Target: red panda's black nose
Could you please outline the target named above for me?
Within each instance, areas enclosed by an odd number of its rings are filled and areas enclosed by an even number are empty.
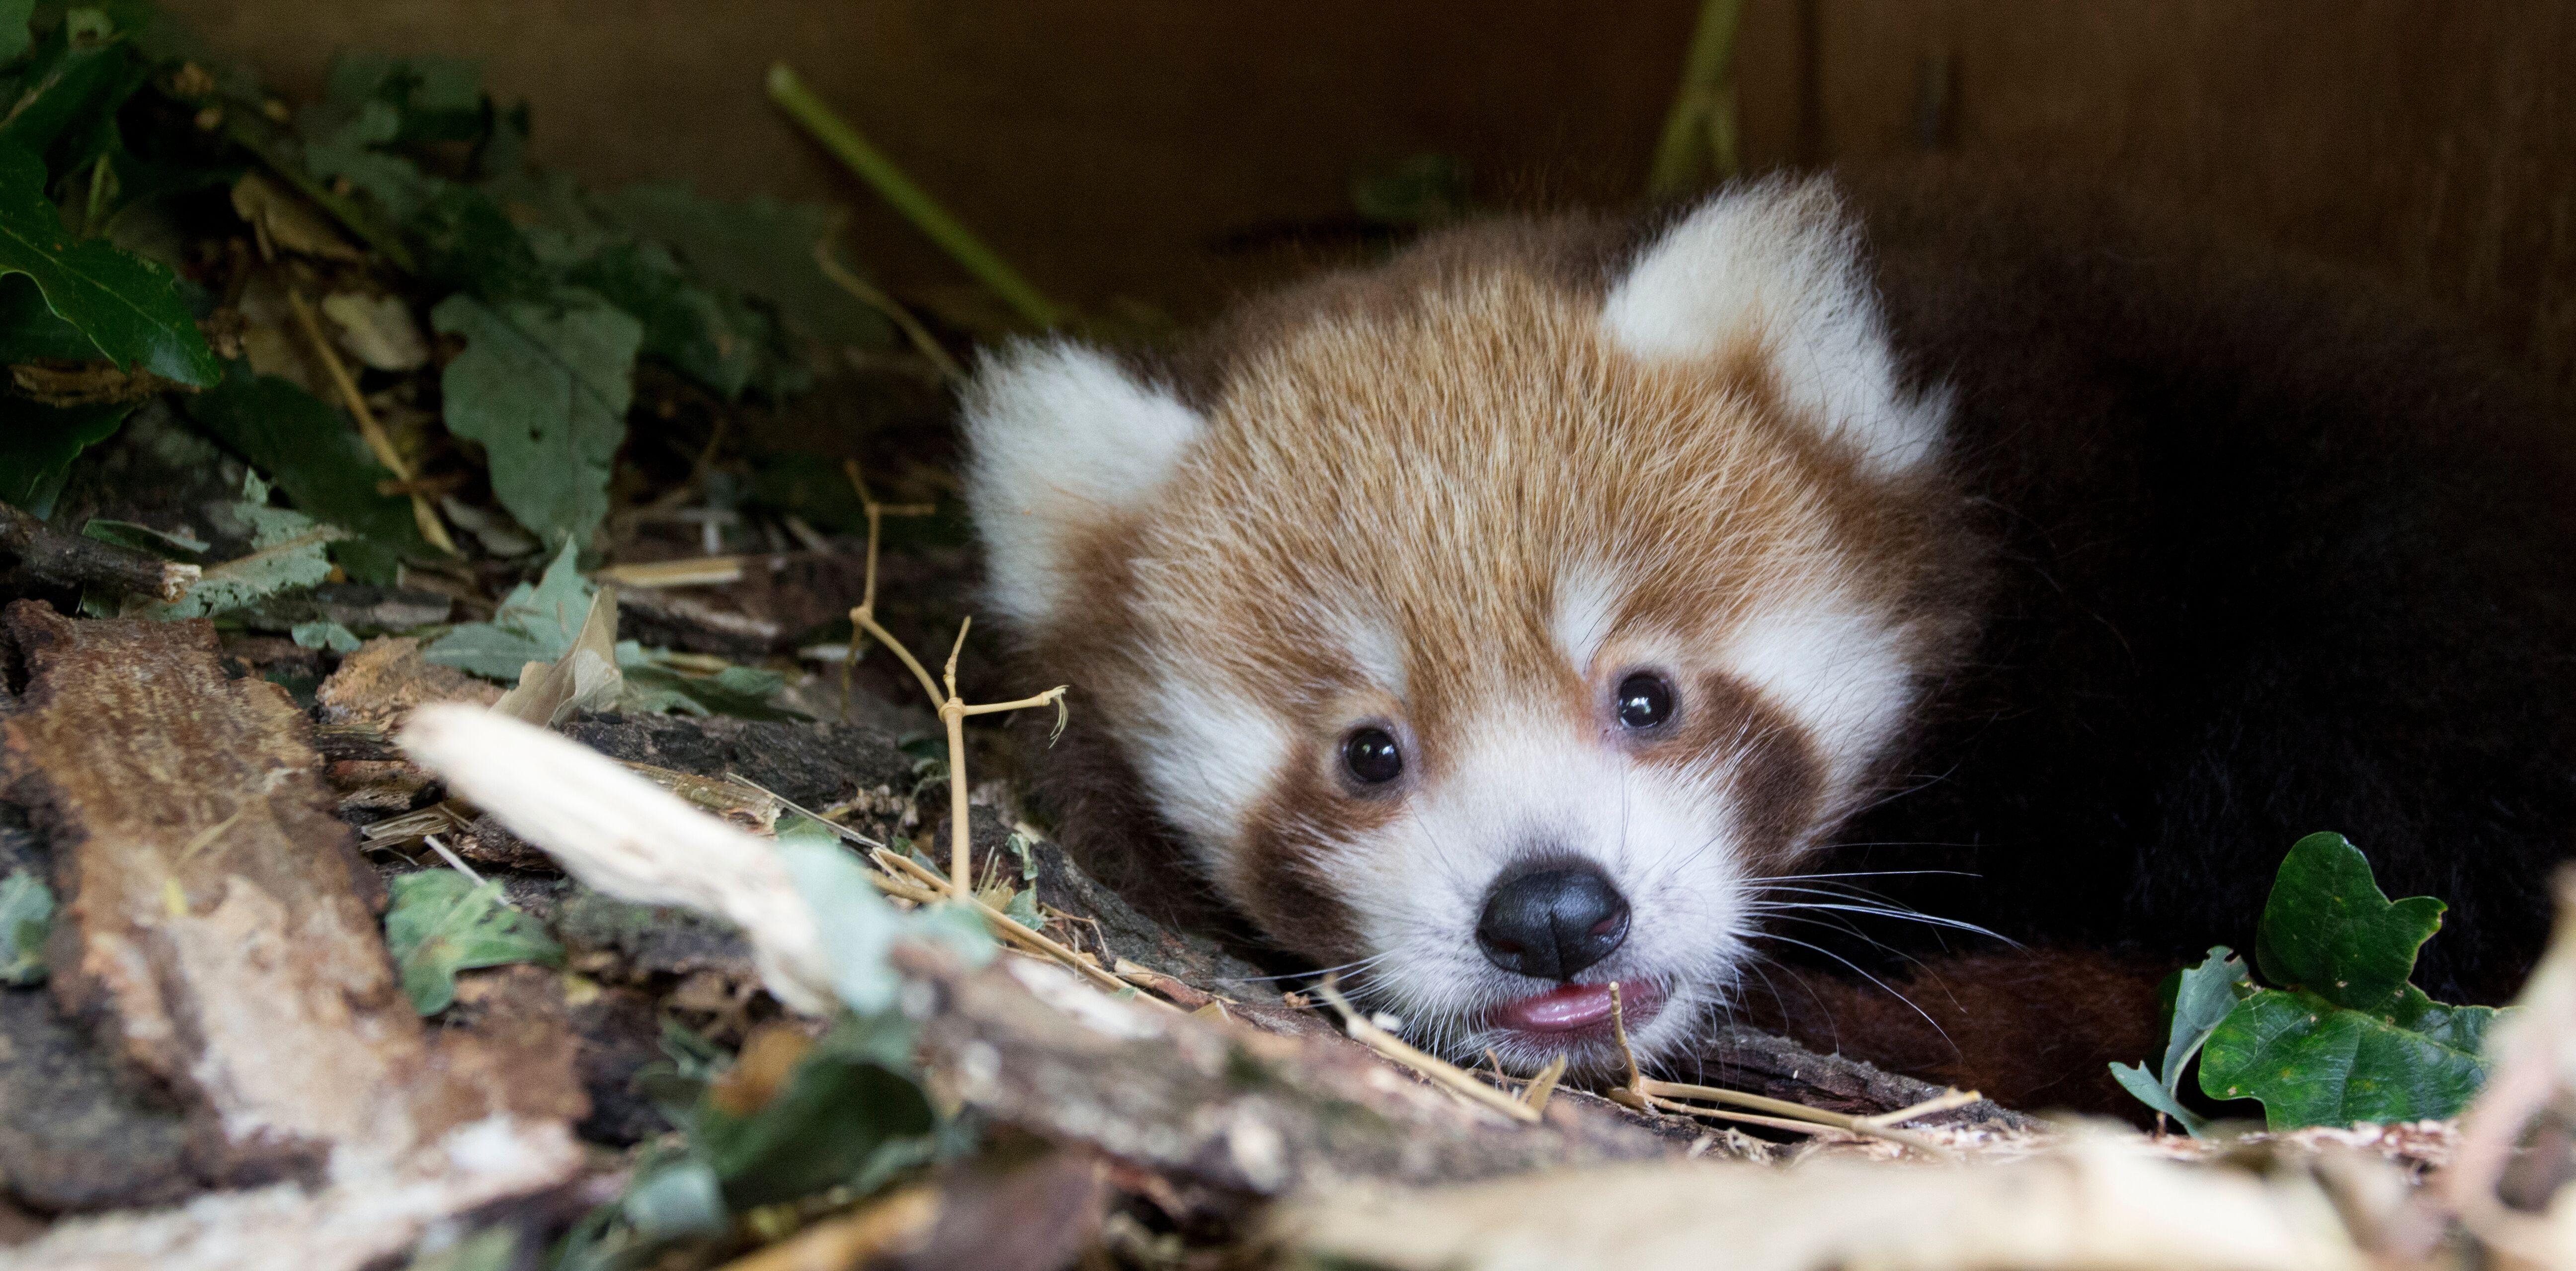
[[[1589,865],[1575,864],[1541,869],[1506,879],[1489,895],[1477,928],[1478,942],[1488,961],[1505,970],[1542,979],[1566,980],[1609,955],[1623,942],[1629,928],[1629,905],[1605,875]]]

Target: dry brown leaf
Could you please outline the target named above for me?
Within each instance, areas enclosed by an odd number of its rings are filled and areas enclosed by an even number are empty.
[[[393,295],[370,296],[354,292],[342,292],[325,296],[318,307],[333,323],[338,344],[364,365],[382,371],[407,372],[427,365],[431,355],[429,346],[404,299]]]
[[[363,259],[363,253],[343,238],[328,217],[256,169],[243,175],[231,189],[231,204],[238,215],[251,225],[264,255],[272,258],[279,250],[328,259],[356,262]]]
[[[616,702],[624,681],[615,659],[617,603],[615,587],[600,587],[595,593],[572,648],[557,663],[527,662],[518,683],[492,707],[493,711],[542,727],[550,727],[579,710],[602,709]]]

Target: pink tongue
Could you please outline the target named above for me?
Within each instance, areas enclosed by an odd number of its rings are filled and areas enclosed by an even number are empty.
[[[1505,1027],[1531,1032],[1565,1032],[1579,1030],[1609,1020],[1613,1012],[1612,996],[1606,984],[1568,984],[1551,991],[1510,1002],[1496,1009],[1493,1019]]]

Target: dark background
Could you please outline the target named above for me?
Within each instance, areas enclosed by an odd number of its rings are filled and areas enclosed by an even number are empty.
[[[899,289],[955,282],[947,263],[771,111],[760,91],[765,68],[780,57],[1045,288],[1081,305],[1136,296],[1184,318],[1288,263],[1280,252],[1214,250],[1250,230],[1348,215],[1353,173],[1414,152],[1464,156],[1483,199],[1619,203],[1637,196],[1697,10],[1696,0],[1496,0],[1449,5],[1391,0],[625,0],[388,0],[337,4],[167,0],[167,7],[292,97],[317,95],[327,57],[341,46],[480,57],[496,94],[533,104],[536,154],[598,184],[678,176],[715,195],[767,193],[851,204],[856,252]],[[1751,169],[1938,149],[2055,169],[2176,203],[2258,237],[2361,266],[2458,310],[2561,384],[2576,378],[2576,92],[2565,79],[2576,44],[2576,6],[2533,0],[2119,0],[1747,0],[1738,57],[1744,154]],[[1929,138],[1921,105],[1936,65],[1949,88]]]

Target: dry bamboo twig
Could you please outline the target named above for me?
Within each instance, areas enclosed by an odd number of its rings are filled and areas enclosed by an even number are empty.
[[[1899,1125],[1910,1120],[1966,1106],[1981,1101],[1984,1097],[1979,1091],[1950,1089],[1938,1096],[1891,1112],[1864,1117],[1862,1120],[1874,1126],[1884,1127]]]
[[[1076,951],[1023,925],[971,893],[964,898],[1007,939],[1066,965],[1102,989],[1124,997],[1134,987]],[[946,881],[931,870],[887,848],[878,848],[869,855],[880,868],[906,877],[916,885],[935,892],[935,899],[956,900]],[[1137,998],[1176,1013],[1179,1008],[1157,997],[1137,992]]]
[[[1615,981],[1610,986],[1613,1005],[1614,1037],[1629,1074],[1626,1086],[1610,1092],[1609,1098],[1630,1106],[1809,1132],[1828,1130],[1864,1138],[1879,1138],[1939,1157],[1954,1156],[1945,1146],[1920,1134],[1894,1128],[1896,1122],[1969,1103],[1981,1096],[1952,1090],[1939,1098],[1888,1114],[1864,1116],[1834,1112],[1789,1101],[1716,1087],[1664,1081],[1643,1076],[1625,1030],[1623,994]],[[1686,1099],[1701,1099],[1754,1111],[1709,1108],[1682,1102]]]
[[[868,541],[862,603],[849,612],[854,626],[851,665],[856,662],[858,631],[864,631],[892,651],[912,671],[944,725],[949,761],[951,860],[949,885],[958,898],[972,901],[971,854],[963,722],[967,716],[997,713],[1055,704],[1061,723],[1066,685],[1011,702],[969,705],[957,694],[956,667],[972,617],[962,621],[941,681],[936,683],[911,651],[878,623],[873,613],[882,516],[890,514],[922,514],[928,507],[880,505],[867,490],[855,459],[844,466],[865,510],[868,523]]]
[[[1481,1081],[1458,1067],[1409,1045],[1360,1015],[1337,990],[1335,977],[1328,975],[1316,990],[1342,1017],[1348,1034],[1377,1053],[1402,1064],[1421,1075],[1475,1103],[1524,1123],[1540,1121],[1542,1107],[1529,1104]]]
[[[374,416],[300,290],[291,287],[286,291],[292,312],[356,422],[363,439],[378,461],[402,483],[414,482],[416,475]],[[451,558],[461,554],[426,494],[415,489],[410,495],[416,522],[425,540]]]
[[[814,253],[821,274],[865,305],[875,309],[899,328],[906,338],[935,368],[942,378],[952,384],[962,383],[966,377],[964,370],[927,329],[904,307],[889,295],[860,278],[840,262],[833,253],[831,239],[817,240]]]

